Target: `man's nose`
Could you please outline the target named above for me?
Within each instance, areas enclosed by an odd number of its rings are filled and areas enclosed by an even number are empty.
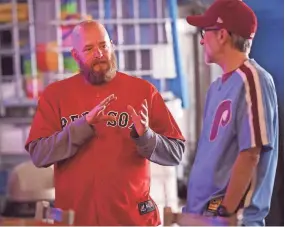
[[[94,53],[94,57],[97,58],[102,58],[103,56],[103,55],[102,51],[98,48],[99,49],[95,49]]]

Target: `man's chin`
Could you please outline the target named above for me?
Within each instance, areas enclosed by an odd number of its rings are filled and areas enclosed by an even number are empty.
[[[106,83],[105,77],[104,75],[100,75],[88,74],[90,75],[86,78],[88,81],[88,82],[94,85],[101,85],[105,83]]]
[[[99,73],[95,72],[89,73],[89,74],[86,79],[92,84],[95,85],[101,85],[106,83],[110,81],[115,77],[116,73],[116,71],[111,71],[105,72],[105,70],[103,74],[103,72]]]

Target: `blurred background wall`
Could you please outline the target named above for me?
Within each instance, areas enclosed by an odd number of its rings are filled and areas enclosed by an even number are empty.
[[[274,0],[267,3],[266,1],[255,1],[247,0],[246,3],[256,11],[259,23],[258,32],[254,42],[251,56],[255,59],[267,70],[271,73],[274,79],[278,95],[279,107],[280,132],[279,149],[279,160],[275,183],[274,193],[272,199],[272,207],[269,215],[267,218],[267,224],[275,226],[284,226],[284,0]]]

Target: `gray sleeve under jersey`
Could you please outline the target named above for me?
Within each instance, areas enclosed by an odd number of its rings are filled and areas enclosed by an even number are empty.
[[[72,122],[64,127],[63,130],[55,133],[51,136],[46,138],[40,138],[29,143],[27,149],[35,166],[40,167],[47,167],[58,162],[74,156],[81,146],[90,140],[95,134],[94,130],[86,121],[85,117],[84,117]]]
[[[86,121],[85,116],[63,127],[63,130],[55,133],[51,136],[46,138],[40,138],[29,143],[27,149],[35,166],[40,167],[47,167],[58,162],[69,158],[75,155],[81,147],[84,144],[90,140],[95,134],[96,129],[92,128]],[[155,133],[150,129],[142,136],[137,138],[132,137],[137,146],[138,153],[149,160],[161,165],[170,166],[178,165],[180,163],[185,148],[184,144],[181,140],[168,138]]]
[[[183,141],[178,139],[167,138],[167,137],[158,134],[149,128],[144,135],[139,137],[136,133],[134,129],[132,129],[131,136],[137,145],[138,153],[152,162],[165,166],[174,166],[179,164],[182,159],[183,154],[185,149],[185,145]]]

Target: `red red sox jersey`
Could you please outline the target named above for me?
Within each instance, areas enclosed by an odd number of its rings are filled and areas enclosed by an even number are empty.
[[[150,196],[150,174],[149,161],[137,153],[135,144],[130,137],[130,131],[132,127],[132,121],[127,110],[127,105],[132,105],[138,113],[141,109],[141,105],[146,98],[148,105],[150,128],[155,132],[169,138],[185,140],[182,135],[175,121],[166,106],[161,96],[154,86],[144,80],[126,75],[122,73],[118,73],[112,81],[100,86],[94,86],[86,82],[82,75],[76,75],[70,78],[49,85],[39,100],[38,108],[33,122],[27,143],[59,133],[72,122],[79,120],[108,96],[112,94],[117,95],[117,100],[113,102],[106,108],[105,113],[116,117],[116,121],[109,121],[96,124],[94,128],[94,136],[83,145],[73,157],[55,163],[55,206],[64,209],[73,209],[75,213],[75,225],[82,225],[160,225],[159,210]],[[75,130],[69,130],[70,136],[74,147],[79,136],[75,136]],[[57,152],[66,152],[69,148],[64,142]],[[153,208],[148,212],[143,212],[144,208]],[[65,138],[57,137],[58,141]]]

